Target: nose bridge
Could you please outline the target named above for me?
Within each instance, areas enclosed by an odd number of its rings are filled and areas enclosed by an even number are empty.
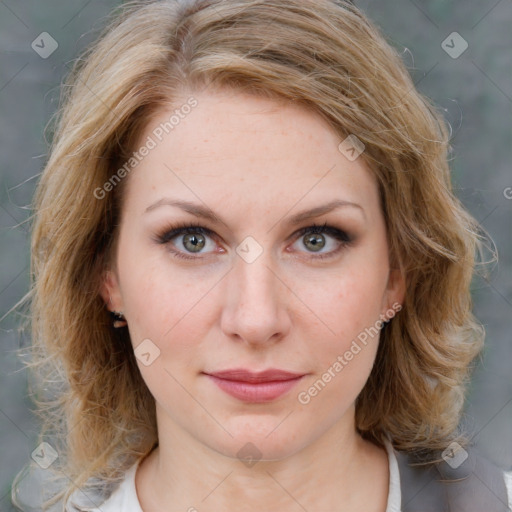
[[[223,330],[229,335],[236,335],[250,343],[264,342],[278,334],[282,334],[288,327],[287,317],[284,305],[281,301],[283,284],[281,283],[272,267],[271,258],[269,252],[263,252],[253,261],[247,260],[240,256],[236,257],[233,270],[229,275],[229,281],[222,321]]]
[[[245,303],[249,303],[254,299],[257,303],[261,299],[270,300],[272,303],[275,299],[275,284],[276,277],[274,273],[269,270],[270,264],[268,256],[262,254],[254,262],[248,262],[241,258],[237,258],[235,265],[235,271],[233,277],[237,284],[236,288],[240,291],[240,300]]]

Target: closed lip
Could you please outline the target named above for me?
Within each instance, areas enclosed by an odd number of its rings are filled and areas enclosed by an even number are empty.
[[[241,368],[236,368],[234,369],[230,369],[214,372],[203,372],[207,375],[226,380],[232,381],[252,383],[258,383],[282,381],[286,381],[296,379],[304,376],[306,374],[300,373],[296,373],[278,369],[268,369],[263,371],[257,372]]]

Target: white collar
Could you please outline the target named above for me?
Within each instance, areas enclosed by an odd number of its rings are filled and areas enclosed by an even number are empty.
[[[393,447],[391,443],[387,438],[383,441],[388,455],[389,467],[389,483],[388,500],[386,510],[386,512],[400,512],[401,508],[401,495],[400,476],[397,458]]]

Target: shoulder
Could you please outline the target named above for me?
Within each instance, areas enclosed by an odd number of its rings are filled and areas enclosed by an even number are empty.
[[[505,471],[484,456],[474,447],[463,448],[455,444],[453,449],[444,451],[437,462],[428,464],[419,464],[418,459],[405,452],[395,452],[399,469],[402,500],[402,512],[429,512],[449,510],[455,512],[479,512],[484,509],[488,512],[512,512],[512,471]]]
[[[143,512],[140,506],[137,496],[135,482],[135,473],[139,464],[135,464],[126,472],[124,478],[110,496],[104,501],[98,504],[97,500],[87,496],[81,496],[75,493],[66,505],[66,512]]]

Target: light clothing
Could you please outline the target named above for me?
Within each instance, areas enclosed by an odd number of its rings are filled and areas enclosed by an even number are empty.
[[[135,476],[137,468],[137,463],[126,472],[125,477],[119,486],[106,501],[102,504],[100,508],[88,508],[83,510],[89,512],[143,512],[137,496],[135,482]],[[401,500],[400,477],[398,464],[393,447],[389,441],[385,440],[385,445],[388,456],[390,480],[386,512],[401,512]],[[504,472],[504,478],[507,489],[508,497],[508,508],[512,512],[512,471]]]

